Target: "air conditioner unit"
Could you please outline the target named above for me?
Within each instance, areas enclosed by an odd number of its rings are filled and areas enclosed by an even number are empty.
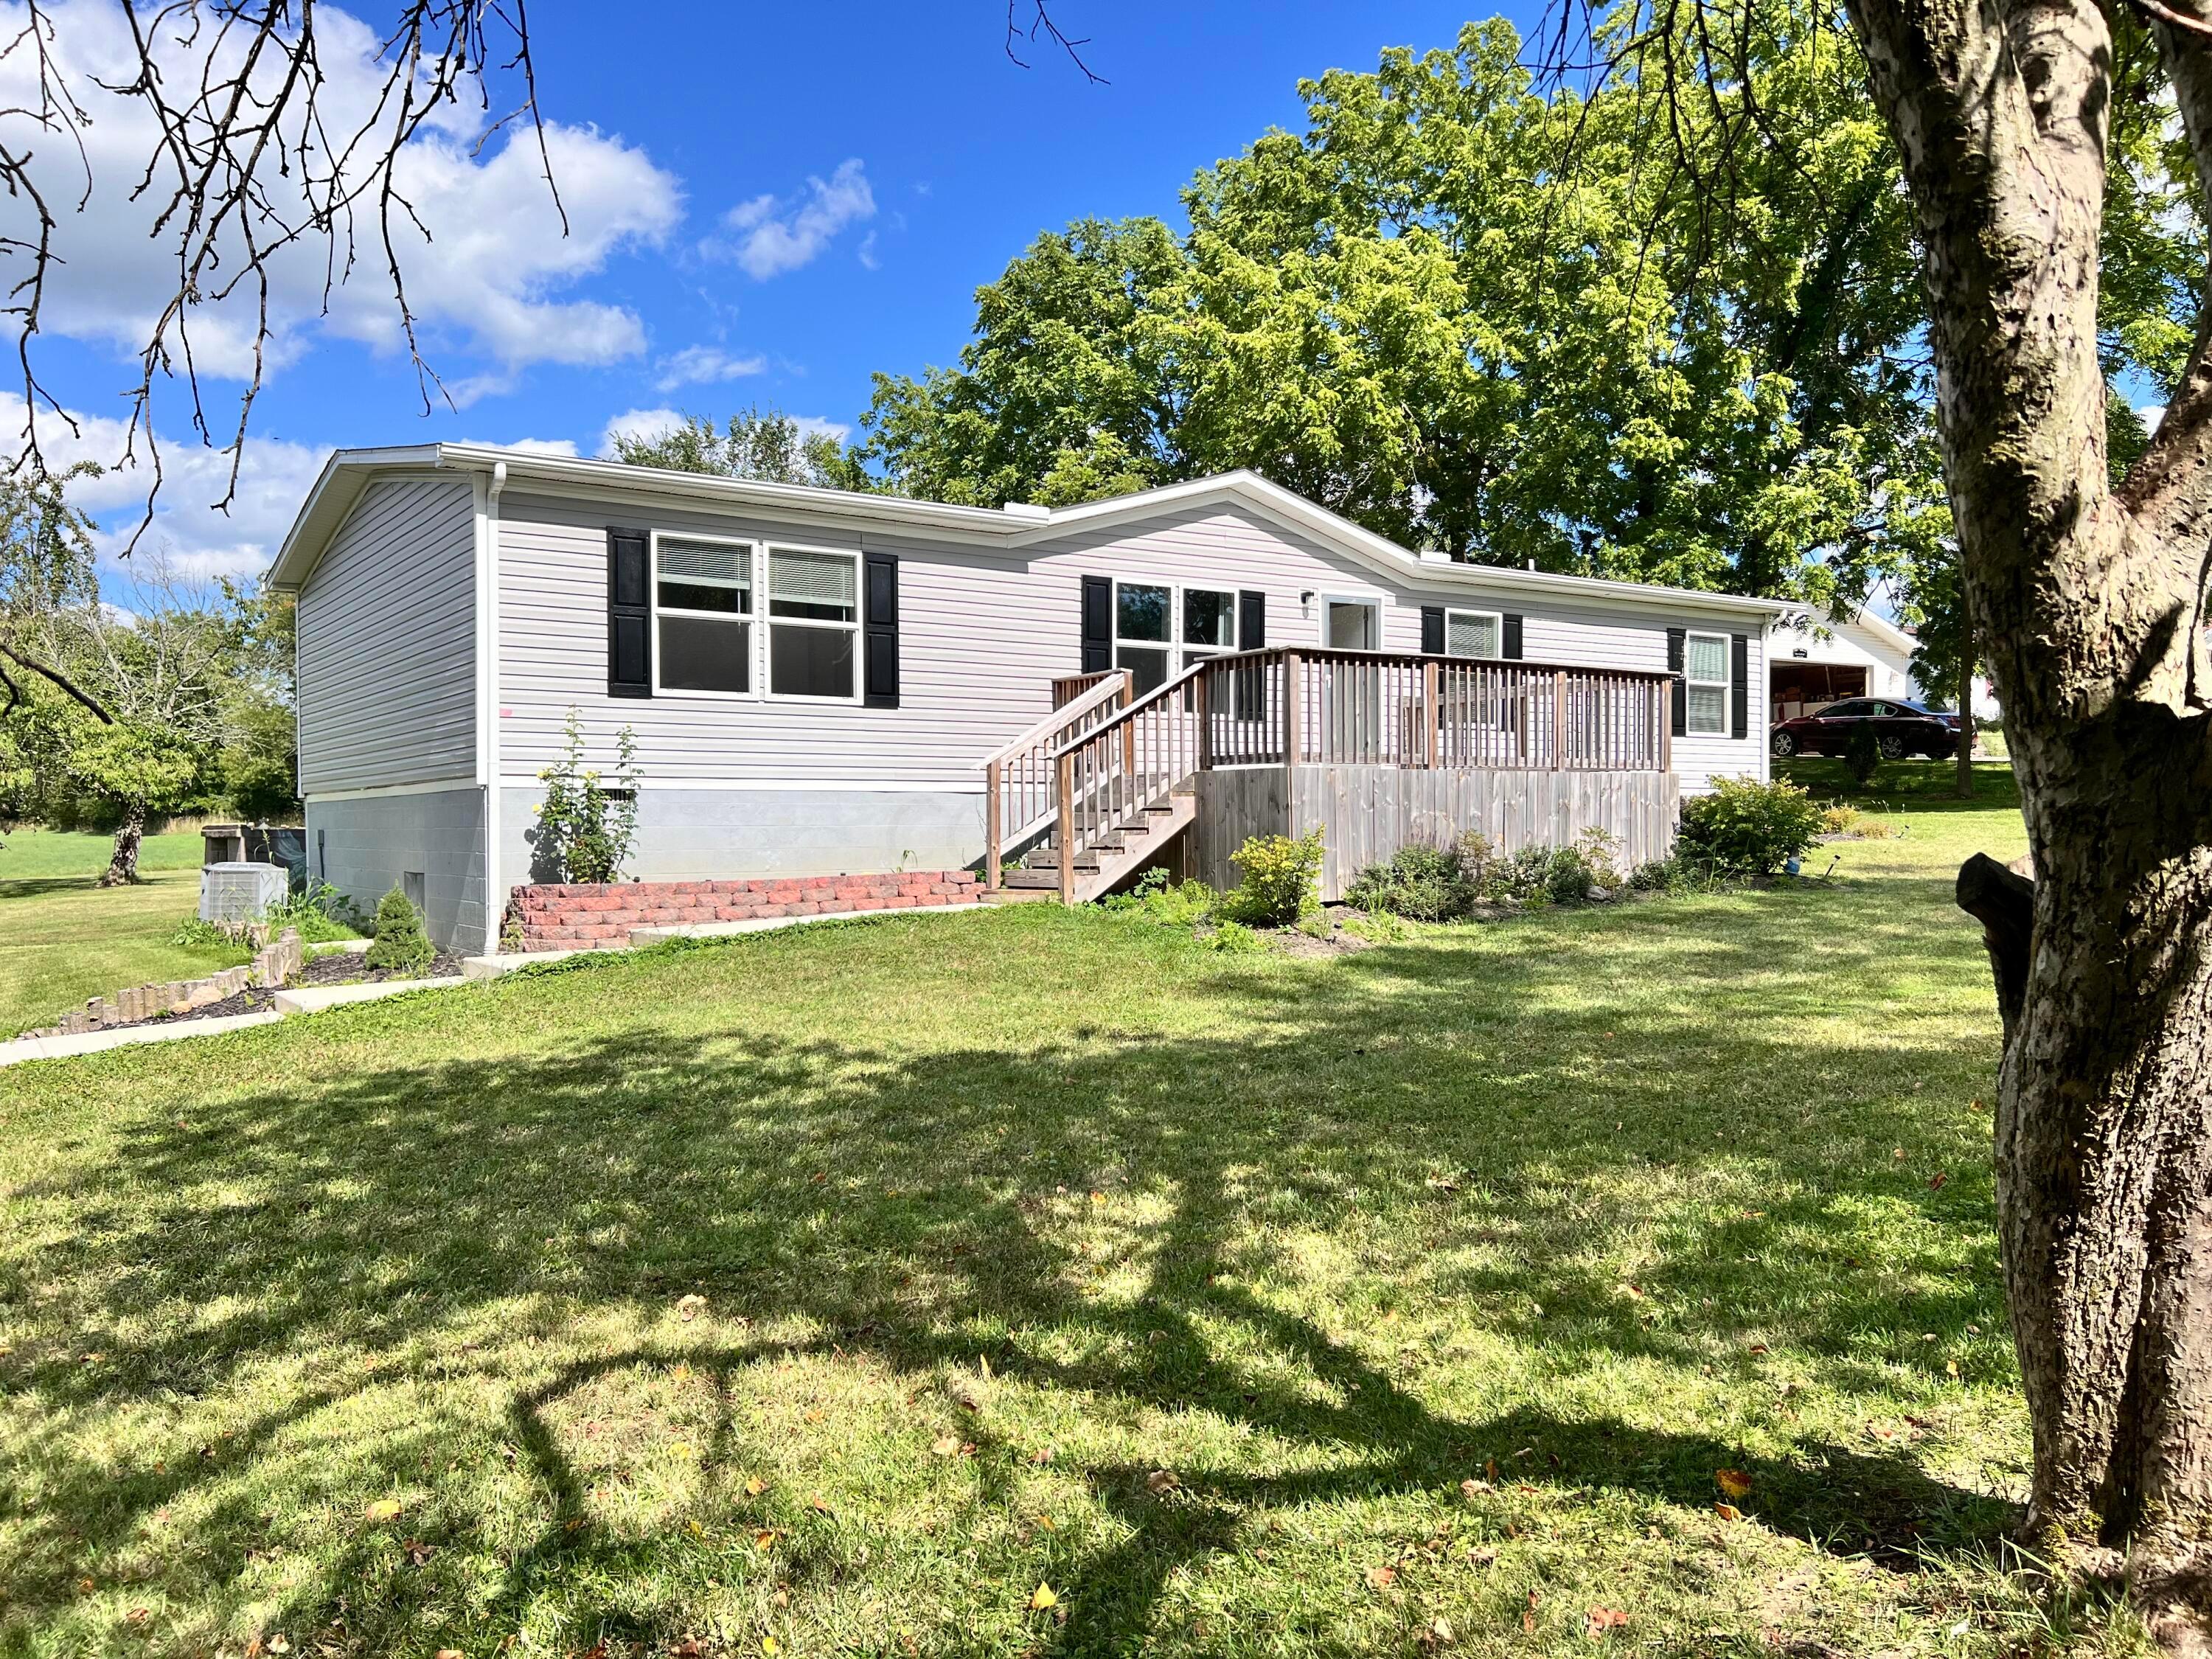
[[[203,866],[198,915],[202,921],[220,923],[246,923],[262,921],[270,908],[284,900],[289,891],[288,872],[281,865],[226,860]]]

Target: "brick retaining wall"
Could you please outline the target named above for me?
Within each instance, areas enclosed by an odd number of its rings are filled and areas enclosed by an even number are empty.
[[[734,880],[540,884],[514,888],[502,933],[509,940],[519,929],[523,951],[541,951],[622,943],[633,927],[686,925],[869,910],[915,908],[976,902],[981,881],[975,872],[963,870],[870,875],[843,875]]]

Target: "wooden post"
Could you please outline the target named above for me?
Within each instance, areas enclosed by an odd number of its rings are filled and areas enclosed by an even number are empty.
[[[985,872],[985,884],[988,890],[997,891],[1001,884],[1001,841],[1003,810],[1002,790],[1002,763],[993,761],[987,769],[987,846]]]
[[[1565,727],[1567,676],[1563,669],[1553,674],[1553,769],[1565,769],[1566,763]]]
[[[1659,736],[1659,770],[1671,774],[1672,679],[1664,679],[1656,683],[1655,688],[1657,702],[1656,725]]]
[[[1441,764],[1442,736],[1439,697],[1439,666],[1433,659],[1423,664],[1423,717],[1425,737],[1425,765],[1432,769]]]
[[[1074,755],[1071,752],[1062,754],[1057,762],[1058,810],[1057,832],[1060,902],[1067,906],[1074,903],[1074,828],[1073,789]]]
[[[1296,651],[1287,651],[1282,657],[1283,686],[1282,696],[1286,800],[1290,784],[1290,774],[1300,762],[1303,750],[1301,657]]]
[[[1212,769],[1212,752],[1210,686],[1213,677],[1210,670],[1201,670],[1196,678],[1194,701],[1198,732],[1196,767],[1199,771]]]

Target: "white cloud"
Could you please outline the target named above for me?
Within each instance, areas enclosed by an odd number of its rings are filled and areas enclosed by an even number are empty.
[[[723,223],[735,238],[710,238],[701,245],[706,258],[732,259],[758,281],[802,267],[817,257],[843,228],[873,217],[876,204],[860,159],[851,158],[840,164],[827,180],[811,176],[804,194],[793,202],[769,195],[757,196],[729,210]]]
[[[330,447],[249,436],[241,461],[236,496],[227,513],[212,510],[228,488],[229,456],[194,441],[166,439],[161,443],[161,488],[153,523],[139,544],[140,551],[162,553],[178,574],[191,580],[259,574],[269,566],[330,451]],[[112,572],[142,518],[151,474],[143,432],[132,463],[118,465],[126,440],[124,421],[76,412],[78,434],[73,438],[58,417],[41,424],[49,465],[58,471],[87,458],[109,469],[100,477],[76,480],[69,486],[70,499],[94,519],[99,527],[94,541],[102,565]],[[0,392],[0,431],[19,431],[23,408],[20,395]]]
[[[2155,434],[2166,411],[2166,406],[2153,404],[2137,408],[2135,412],[2148,434]]]
[[[641,322],[624,307],[559,295],[627,246],[659,243],[681,218],[681,187],[641,149],[586,127],[549,125],[545,143],[570,228],[564,237],[532,133],[513,131],[477,154],[478,111],[447,108],[406,147],[395,171],[422,228],[399,219],[393,230],[409,298],[433,363],[453,368],[456,402],[506,387],[531,363],[605,365],[644,350]],[[82,133],[92,173],[92,196],[82,211],[59,213],[55,250],[65,262],[50,283],[42,328],[136,356],[175,287],[175,251],[150,233],[167,192],[161,179],[136,202],[130,194],[159,137],[140,104],[93,85],[137,73],[123,12],[101,0],[64,0],[49,11],[64,72],[94,118]],[[270,368],[279,370],[331,335],[390,350],[404,343],[371,204],[356,223],[358,260],[325,301],[325,260],[310,237],[270,260]],[[377,36],[355,17],[319,8],[325,124],[343,132],[368,118],[384,78]],[[228,302],[210,295],[185,316],[193,359],[203,374],[234,380],[252,372],[254,297],[245,291]],[[74,204],[84,186],[72,144],[53,143],[19,113],[0,116],[0,142],[35,151],[34,177],[49,201]],[[0,59],[0,109],[35,108],[33,53],[17,51]],[[158,31],[164,70],[176,84],[197,83],[207,46],[185,47],[170,30]],[[20,242],[0,257],[0,286],[11,286],[28,270]],[[10,35],[26,25],[22,5],[0,3],[0,28]],[[301,208],[272,177],[275,212],[297,219]],[[218,280],[244,269],[234,232]],[[0,216],[9,235],[22,234],[20,202]],[[275,221],[265,216],[258,227],[266,240]]]
[[[717,347],[695,344],[660,361],[655,390],[666,392],[688,385],[720,383],[762,373],[768,366],[763,356],[735,356]]]
[[[525,438],[513,441],[483,441],[520,453],[573,458],[579,454],[579,446],[574,440]]]
[[[857,250],[858,261],[866,269],[872,270],[879,268],[880,262],[876,252],[877,245],[877,233],[871,229],[863,238]]]
[[[651,439],[684,426],[686,417],[680,410],[665,408],[634,409],[611,417],[604,428],[596,453],[603,459],[615,457],[617,438]]]
[[[834,422],[823,417],[799,416],[792,417],[802,437],[824,434],[842,443],[846,441],[851,430],[849,424]]]

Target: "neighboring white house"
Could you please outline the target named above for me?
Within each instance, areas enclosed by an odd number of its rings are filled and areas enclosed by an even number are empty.
[[[1148,720],[1214,722],[1180,765],[1207,769],[1371,762],[1400,768],[1550,769],[1584,793],[1557,793],[1556,820],[1585,811],[1607,771],[1667,777],[1667,799],[1719,774],[1766,775],[1767,629],[1786,607],[1768,602],[1420,557],[1249,472],[1073,507],[986,509],[680,473],[478,446],[443,445],[338,452],[325,467],[284,544],[270,580],[298,595],[299,756],[311,872],[368,903],[397,882],[416,894],[441,945],[478,949],[495,935],[509,889],[532,878],[533,809],[573,709],[602,768],[622,727],[634,729],[642,781],[633,873],[652,880],[977,866],[1036,828],[988,792],[1013,787],[983,761],[1040,721],[1049,760],[1054,710],[1112,678]],[[1198,666],[1213,655],[1253,653],[1230,678]]]
[[[1797,717],[1831,702],[1855,697],[1892,697],[1944,709],[1956,704],[1955,688],[1924,688],[1913,675],[1913,659],[1917,645],[1911,633],[1872,610],[1863,610],[1848,621],[1819,623],[1802,614],[1782,623],[1771,640],[1770,719],[1777,721]],[[1978,678],[1974,711],[1978,718],[1994,718],[1998,709],[1988,681]]]

